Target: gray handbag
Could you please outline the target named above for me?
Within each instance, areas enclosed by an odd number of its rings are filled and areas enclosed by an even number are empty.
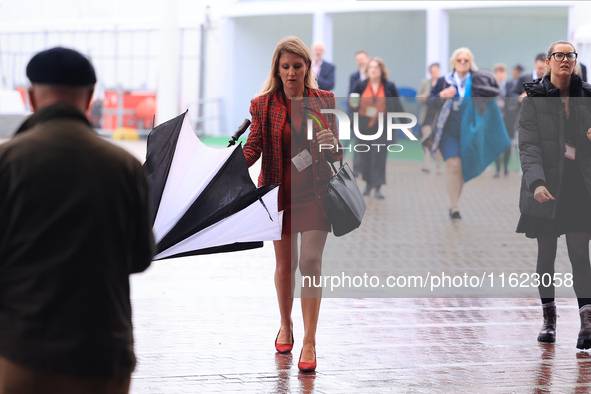
[[[332,225],[333,233],[338,237],[347,234],[360,226],[362,220],[367,207],[362,194],[348,164],[343,164],[341,159],[341,168],[337,171],[333,163],[330,163],[335,173],[327,185],[327,195],[326,204],[328,217]]]

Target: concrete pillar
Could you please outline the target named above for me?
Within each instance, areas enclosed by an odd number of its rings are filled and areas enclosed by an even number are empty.
[[[426,54],[427,64],[425,68],[426,76],[429,77],[427,67],[430,63],[439,62],[441,65],[441,70],[443,74],[449,72],[449,24],[448,15],[446,11],[440,8],[427,8],[427,35],[426,33],[427,41],[427,52]]]
[[[160,22],[158,46],[159,50],[158,69],[157,112],[157,119],[156,124],[162,123],[180,114],[179,104],[180,94],[180,57],[181,51],[180,44],[180,32],[178,16],[178,0],[169,0],[165,2],[159,2],[159,6],[155,8],[158,11],[157,18]]]
[[[568,19],[568,37],[564,38],[571,41],[573,40],[575,31],[580,27],[590,24],[589,16],[591,13],[591,3],[587,2],[575,2],[569,6]]]
[[[324,12],[315,12],[313,16],[313,42],[324,42],[326,49],[324,59],[329,62],[333,62],[333,32],[332,19],[329,15]]]
[[[251,117],[248,112],[237,114],[237,109],[235,105],[235,98],[237,91],[237,84],[235,67],[240,67],[241,63],[245,61],[244,59],[236,59],[236,49],[235,36],[236,32],[234,20],[230,17],[220,21],[219,31],[221,32],[220,46],[218,44],[219,58],[223,60],[218,67],[211,67],[212,73],[216,73],[219,86],[218,94],[213,94],[221,96],[224,100],[224,123],[229,126],[229,130],[230,134],[234,132],[235,125],[240,125],[246,116]]]
[[[591,13],[591,5],[587,2],[577,2],[569,6],[568,19],[568,35],[567,39],[574,44],[579,55],[578,61],[586,66],[587,66],[587,79],[589,80],[591,76],[590,72],[591,70],[591,22],[588,17]]]

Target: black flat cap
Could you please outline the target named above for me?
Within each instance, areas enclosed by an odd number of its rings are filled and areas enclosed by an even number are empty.
[[[96,76],[93,66],[87,58],[75,50],[61,47],[56,47],[37,53],[29,62],[26,69],[26,75],[32,83],[63,85],[80,86],[87,86],[96,84]]]

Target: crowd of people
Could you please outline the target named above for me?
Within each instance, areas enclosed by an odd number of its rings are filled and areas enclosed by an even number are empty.
[[[96,78],[92,64],[77,51],[55,48],[36,54],[26,68],[31,84],[29,95],[35,112],[21,127],[13,139],[0,146],[0,392],[18,393],[61,392],[127,393],[135,364],[128,276],[147,269],[154,254],[154,239],[150,228],[149,183],[139,162],[122,150],[98,138],[84,114],[88,108]],[[445,163],[450,219],[460,219],[459,201],[464,182],[474,177],[499,156],[495,177],[507,171],[509,141],[518,130],[522,175],[518,232],[538,241],[537,273],[553,275],[558,237],[565,234],[582,324],[576,348],[591,349],[591,267],[589,256],[591,222],[591,106],[581,99],[591,96],[591,85],[587,83],[573,44],[559,40],[536,59],[533,74],[525,73],[519,64],[513,68],[513,81],[507,81],[507,66],[497,63],[491,72],[479,70],[470,48],[457,48],[450,57],[450,73],[441,76],[439,64],[429,65],[430,78],[421,84],[418,95],[424,105],[420,118],[423,132],[433,135],[425,157],[441,157]],[[324,46],[317,42],[310,51],[298,37],[286,37],[274,49],[269,74],[260,93],[251,102],[252,125],[243,153],[249,167],[262,157],[259,185],[280,185],[279,208],[284,211],[281,240],[275,240],[275,284],[281,321],[274,346],[279,353],[292,352],[295,343],[292,314],[296,270],[309,277],[320,277],[323,251],[331,225],[326,213],[326,187],[332,175],[329,163],[343,158],[336,117],[326,114],[327,124],[313,124],[312,139],[305,138],[305,109],[334,109],[334,66],[323,60]],[[354,54],[359,70],[351,74],[349,112],[359,114],[359,129],[365,134],[376,133],[387,112],[404,112],[384,60],[361,51]],[[316,336],[322,289],[303,285],[301,303],[305,331],[297,367],[305,373],[317,369]],[[386,150],[361,152],[353,157],[355,171],[365,182],[364,195],[384,199],[381,187],[386,183]],[[557,317],[553,286],[539,286],[544,322],[538,341],[555,342]]]
[[[571,42],[557,41],[550,46],[549,50],[536,56],[532,73],[523,73],[524,69],[519,63],[512,68],[512,81],[507,81],[507,66],[501,63],[493,65],[493,74],[479,71],[469,48],[457,48],[450,58],[450,74],[441,77],[439,63],[429,65],[430,78],[423,80],[416,96],[423,105],[419,118],[423,134],[434,134],[432,145],[425,152],[426,167],[422,170],[428,172],[432,156],[441,156],[446,165],[446,181],[450,202],[449,217],[460,220],[459,200],[464,182],[482,171],[466,176],[475,163],[464,164],[468,160],[473,161],[473,146],[466,148],[465,139],[469,138],[464,120],[470,109],[471,100],[462,102],[464,97],[494,98],[498,118],[502,116],[502,123],[494,123],[489,116],[484,125],[478,132],[489,136],[487,148],[505,138],[505,149],[493,149],[491,158],[496,156],[494,177],[498,179],[502,166],[506,177],[511,152],[509,143],[518,131],[521,163],[523,173],[520,200],[521,217],[516,231],[538,241],[537,273],[541,278],[548,274],[553,279],[558,237],[565,235],[574,278],[574,288],[578,300],[581,325],[576,348],[585,349],[591,347],[591,267],[589,255],[589,241],[591,233],[591,104],[583,99],[591,96],[591,86],[586,81],[586,67],[577,62],[577,53]],[[555,342],[557,318],[553,284],[539,287],[544,323],[537,339],[541,342]],[[352,93],[369,92],[367,96],[372,97],[377,88],[367,88],[372,80],[369,64],[357,58],[366,58],[365,52],[357,52],[356,58],[358,65],[368,73],[364,82],[354,82],[355,73],[351,76]],[[356,162],[367,184],[366,195],[373,185],[376,173],[381,175],[382,167],[373,167],[368,175],[365,169],[367,156],[360,155]],[[493,100],[488,100],[489,109],[481,104],[476,116],[495,115]],[[371,126],[366,124],[365,129],[371,134]],[[360,107],[360,115],[368,118]]]

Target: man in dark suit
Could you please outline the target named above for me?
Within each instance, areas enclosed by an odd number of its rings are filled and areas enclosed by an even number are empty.
[[[313,44],[312,49],[312,54],[313,58],[312,65],[312,69],[317,77],[318,85],[319,89],[329,91],[333,89],[335,84],[335,67],[334,65],[323,60],[323,58],[325,51],[325,47],[323,43],[318,42]]]
[[[497,99],[497,104],[502,114],[507,131],[510,140],[513,140],[515,133],[515,127],[516,119],[519,108],[519,104],[513,92],[516,77],[519,77],[519,68],[523,69],[519,64],[513,68],[514,81],[507,81],[507,66],[502,63],[498,63],[493,66],[493,71],[498,84],[501,89],[501,93]],[[511,147],[509,146],[504,153],[499,156],[496,160],[496,171],[494,177],[497,178],[500,176],[501,162],[501,156],[503,156],[504,176],[508,176],[508,164],[511,153]]]
[[[355,53],[355,60],[358,67],[358,71],[353,72],[350,76],[349,94],[353,91],[357,83],[366,79],[366,76],[364,72],[368,63],[370,59],[369,55],[364,51],[362,50]],[[353,173],[356,178],[360,174],[359,170],[360,166],[359,161],[359,152],[354,151],[353,156]],[[353,109],[349,106],[349,119],[353,119]],[[355,144],[354,143],[354,136],[353,132],[351,133],[352,139],[351,143]],[[353,130],[353,123],[351,123],[351,130]]]
[[[513,94],[513,92],[515,88],[517,82],[521,76],[524,70],[523,66],[522,65],[518,63],[513,67],[512,72],[512,80],[507,82],[507,92]]]
[[[581,66],[581,73],[580,75],[584,82],[588,82],[587,79],[587,70],[586,66],[582,63],[579,62],[578,64]]]
[[[355,53],[355,60],[358,67],[358,71],[353,72],[350,76],[349,94],[352,92],[357,82],[366,78],[366,76],[364,72],[368,62],[369,62],[370,58],[368,54],[362,50]]]
[[[520,108],[520,104],[517,97],[516,92],[516,87],[521,76],[524,70],[523,66],[520,64],[516,64],[512,70],[512,80],[507,81],[503,95],[511,98],[506,101],[506,105],[513,108],[517,113],[515,116],[517,117]],[[514,127],[518,126],[515,123]]]
[[[514,92],[515,96],[523,97],[526,95],[524,90],[523,83],[531,82],[536,79],[541,78],[545,75],[546,67],[546,62],[545,64],[546,57],[546,53],[541,53],[536,56],[534,63],[534,70],[530,73],[526,73],[521,76],[514,87]]]

